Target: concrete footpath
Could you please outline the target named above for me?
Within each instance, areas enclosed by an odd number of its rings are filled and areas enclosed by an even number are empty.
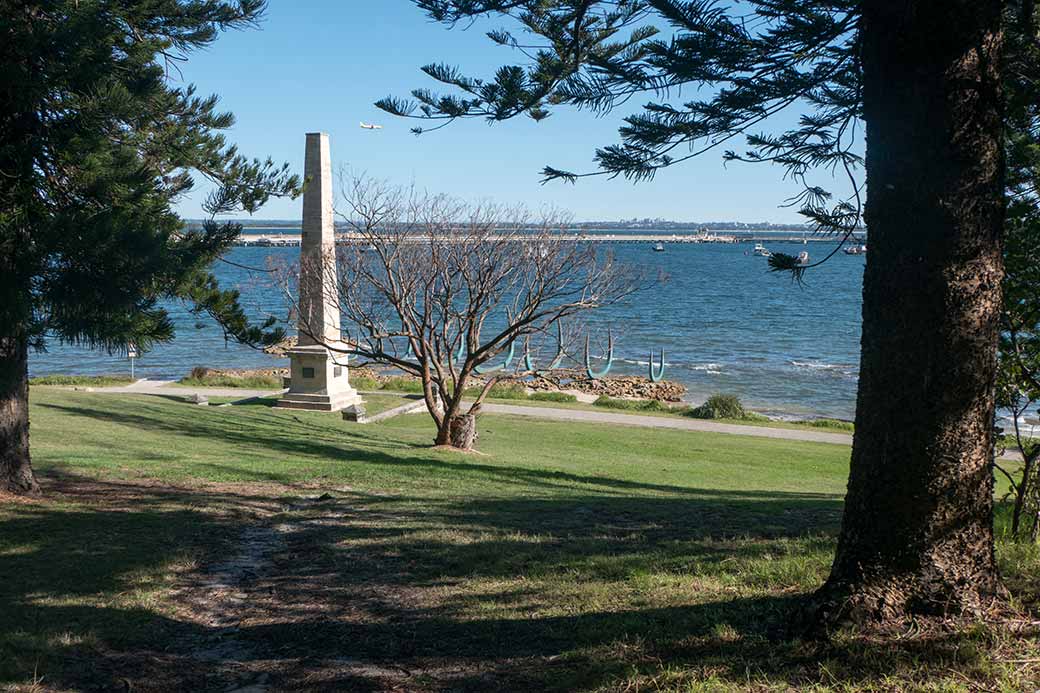
[[[142,379],[130,385],[125,386],[97,388],[84,387],[64,388],[98,393],[139,394],[189,397],[196,394],[200,394],[210,397],[230,397],[244,399],[278,394],[284,390],[255,390],[239,388],[218,388],[178,386],[172,381]]]
[[[684,430],[816,442],[851,445],[853,437],[849,434],[721,423],[701,419],[681,418],[676,416],[662,417],[534,406],[485,403],[482,407],[483,412],[557,420]]]
[[[487,413],[529,417],[549,420],[694,431],[798,441],[835,444],[851,446],[853,435],[844,433],[733,424],[688,418],[625,414],[612,412],[494,403],[485,403],[481,409]],[[90,391],[97,393],[116,393],[190,397],[198,393],[209,397],[232,397],[242,399],[275,395],[283,390],[250,390],[235,388],[212,388],[171,386],[174,381],[141,380],[129,386],[101,388],[64,388]],[[1016,449],[1003,454],[1002,459],[1020,460],[1021,456]]]

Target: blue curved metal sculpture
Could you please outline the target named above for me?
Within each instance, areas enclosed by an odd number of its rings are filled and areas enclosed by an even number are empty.
[[[608,374],[612,367],[614,355],[614,344],[612,334],[608,332],[608,347],[607,362],[605,368],[598,372],[594,372],[591,367],[590,346],[590,337],[586,334],[585,353],[584,351],[586,373],[589,378],[594,380],[603,378]]]
[[[509,351],[505,360],[504,363],[498,366],[483,368],[480,366],[475,366],[473,370],[477,375],[482,375],[503,370],[508,368],[514,357],[515,351],[515,340],[510,342],[509,347]]]
[[[660,365],[655,373],[654,356],[653,348],[651,349],[649,359],[649,377],[651,381],[655,383],[661,381],[665,372],[664,355],[663,348],[660,353]]]
[[[565,354],[562,341],[563,339],[562,325],[557,321],[558,333],[558,347],[556,356],[544,370],[549,371],[559,367]],[[530,338],[525,339],[525,346],[524,365],[526,370],[532,372],[536,372],[530,352]]]

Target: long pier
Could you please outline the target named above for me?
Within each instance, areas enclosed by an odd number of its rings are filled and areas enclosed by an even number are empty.
[[[662,233],[648,234],[616,233],[564,233],[554,234],[553,239],[571,242],[666,244],[713,244],[772,243],[836,242],[836,237],[793,234],[772,233],[708,234],[674,234]],[[300,234],[272,233],[271,234],[242,234],[234,245],[250,247],[299,247],[301,240]],[[356,234],[336,233],[336,244],[351,244],[368,242],[362,237]],[[510,237],[516,240],[522,240],[523,236],[519,234]]]

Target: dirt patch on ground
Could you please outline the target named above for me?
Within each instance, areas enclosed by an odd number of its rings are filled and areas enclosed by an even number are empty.
[[[243,529],[231,553],[181,576],[172,598],[178,618],[195,626],[176,646],[183,653],[176,663],[186,681],[204,680],[216,690],[256,693],[296,690],[429,690],[425,685],[406,683],[417,673],[401,666],[373,661],[368,648],[328,635],[367,612],[373,599],[400,603],[408,598],[403,590],[390,595],[364,589],[358,594],[344,587],[343,576],[323,559],[329,534],[347,530],[358,512],[335,493],[306,493],[280,498],[274,511],[258,513],[254,522]]]
[[[0,490],[0,505],[30,505],[44,501],[42,496],[35,496],[14,494],[6,491]]]
[[[362,637],[344,637],[355,625],[362,630],[380,608],[406,608],[412,591],[402,586],[386,592],[354,578],[379,573],[371,561],[341,568],[329,545],[348,532],[364,512],[349,502],[350,487],[251,483],[172,485],[149,479],[115,481],[59,475],[43,478],[44,496],[32,500],[13,497],[15,503],[38,506],[61,505],[108,515],[140,512],[144,508],[164,512],[192,511],[202,517],[221,518],[227,530],[218,543],[199,549],[199,560],[177,568],[169,588],[146,599],[155,639],[117,646],[104,642],[65,651],[60,671],[51,669],[25,690],[216,691],[247,693],[307,690],[418,691],[442,689],[413,677],[430,675],[430,668],[387,661]],[[388,651],[389,659],[401,659]]]

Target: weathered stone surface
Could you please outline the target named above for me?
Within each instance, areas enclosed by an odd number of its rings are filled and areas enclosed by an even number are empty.
[[[264,347],[263,352],[271,355],[281,357],[286,357],[289,351],[297,346],[298,341],[296,336],[289,336],[276,344]]]
[[[545,374],[538,378],[522,383],[532,390],[547,391],[573,390],[596,395],[605,395],[616,398],[643,399],[651,399],[668,402],[677,402],[681,400],[686,391],[685,385],[670,381],[652,382],[649,378],[641,376],[616,376],[599,379],[590,379],[582,369],[558,369]]]
[[[680,402],[686,392],[686,386],[672,381],[662,381],[655,383],[643,376],[614,376],[599,380],[588,379],[584,371],[577,369],[560,369],[548,373],[539,378],[514,381],[533,391],[577,391],[594,395],[606,395],[616,398],[641,399],[653,399],[665,402]],[[221,375],[235,377],[245,377],[262,375],[287,376],[289,372],[286,368],[254,369],[219,369],[199,368],[192,371],[194,375]],[[351,368],[351,376],[355,379],[369,380],[381,383],[393,378],[398,379],[419,380],[396,371],[379,370],[369,367]],[[469,385],[477,388],[484,383],[484,379],[474,375]]]
[[[666,402],[680,402],[687,389],[683,384],[670,381],[653,382],[648,378],[640,376],[616,376],[598,380],[589,379],[583,370],[575,369],[557,369],[535,379],[503,379],[504,383],[515,382],[533,391],[568,391],[572,390],[595,395],[606,395],[617,398],[644,399],[654,399]],[[395,371],[379,371],[368,367],[351,369],[355,378],[364,378],[382,383],[392,378],[418,381],[418,379]],[[478,387],[484,384],[485,379],[474,375],[468,385],[472,387]]]
[[[219,377],[242,378],[267,376],[276,377],[283,377],[289,375],[289,368],[283,368],[235,369],[229,369],[202,367],[196,367],[191,370],[190,377],[202,380],[209,377]]]
[[[275,405],[282,408],[328,411],[339,411],[360,401],[359,395],[349,384],[347,361],[341,340],[340,315],[337,297],[338,285],[336,273],[331,162],[328,135],[324,133],[307,133],[304,170],[308,183],[304,192],[300,260],[299,303],[297,344],[286,352],[290,359],[289,391]]]
[[[367,418],[365,408],[362,402],[358,402],[345,408],[342,413],[342,418],[347,421],[362,423],[366,422]]]

